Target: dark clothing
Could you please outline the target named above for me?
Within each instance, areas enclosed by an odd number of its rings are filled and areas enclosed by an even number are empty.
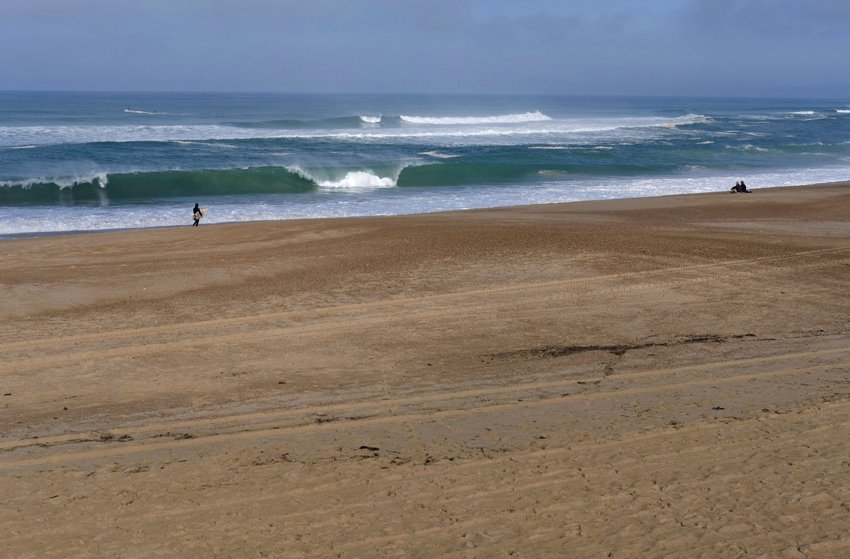
[[[197,226],[199,225],[199,221],[202,216],[201,211],[198,204],[195,204],[194,208],[193,209],[193,220],[194,218],[193,226]]]

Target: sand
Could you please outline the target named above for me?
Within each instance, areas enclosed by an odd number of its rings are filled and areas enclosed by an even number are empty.
[[[847,557],[850,547],[850,183],[818,186],[497,209],[415,216],[234,224],[6,240],[0,246],[0,557],[235,557]]]

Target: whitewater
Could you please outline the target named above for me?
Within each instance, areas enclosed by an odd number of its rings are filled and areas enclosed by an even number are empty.
[[[496,206],[726,190],[741,178],[752,188],[847,180],[850,176],[850,104],[847,100],[772,99],[614,98],[539,96],[511,97],[487,96],[73,93],[0,93],[0,235],[189,225],[194,202],[211,209],[204,223],[350,216],[395,215]]]

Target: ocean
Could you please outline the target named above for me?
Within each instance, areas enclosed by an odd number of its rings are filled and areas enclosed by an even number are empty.
[[[191,225],[191,208],[196,202],[210,211],[201,224],[264,220],[410,214],[459,209],[728,190],[739,179],[752,189],[850,179],[850,99],[748,99],[460,95],[0,92],[0,235]]]

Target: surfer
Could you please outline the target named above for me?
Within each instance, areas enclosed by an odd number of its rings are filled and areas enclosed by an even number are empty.
[[[193,220],[194,218],[193,226],[198,226],[200,220],[202,216],[201,210],[198,203],[197,202],[194,206],[193,211]]]

